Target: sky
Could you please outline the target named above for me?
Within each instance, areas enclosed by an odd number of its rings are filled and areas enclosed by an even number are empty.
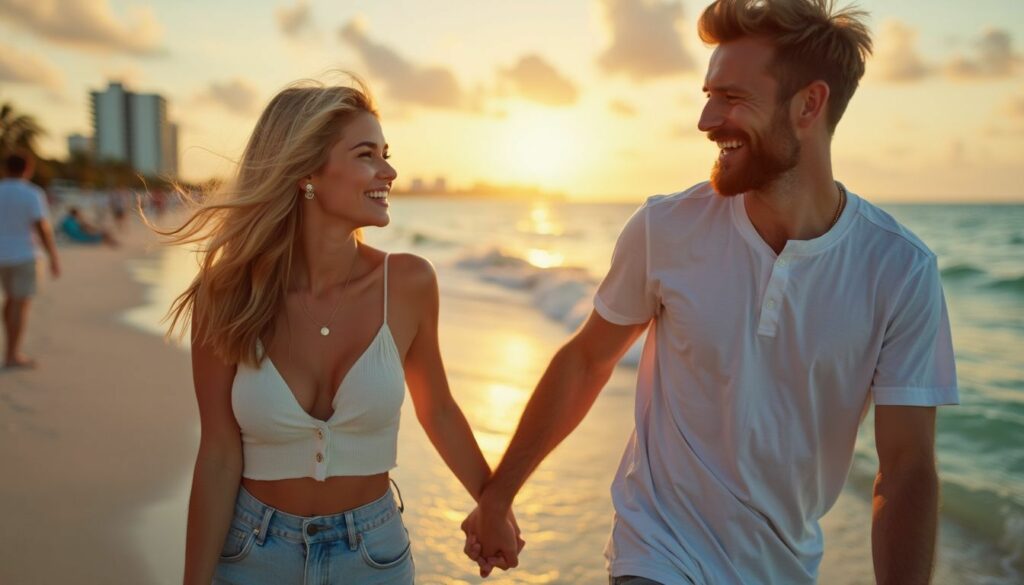
[[[281,89],[298,78],[337,79],[331,71],[349,70],[366,79],[378,103],[401,188],[417,177],[430,183],[443,176],[453,188],[481,183],[533,185],[581,200],[639,201],[651,194],[676,192],[706,178],[718,151],[695,126],[705,99],[701,90],[710,51],[696,35],[696,19],[709,2],[704,0],[446,0],[437,3],[420,0],[172,0],[0,0],[0,100],[36,117],[49,132],[40,145],[44,155],[65,157],[68,133],[92,134],[88,94],[118,80],[138,93],[159,93],[168,100],[170,119],[179,124],[180,168],[183,179],[196,180],[229,175],[263,106]],[[833,139],[833,171],[851,190],[877,201],[1024,201],[1024,0],[860,0],[875,38],[875,53]]]

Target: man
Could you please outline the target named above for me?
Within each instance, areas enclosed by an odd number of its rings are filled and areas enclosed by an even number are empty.
[[[34,163],[30,156],[11,154],[5,160],[6,178],[0,180],[0,281],[4,294],[3,318],[6,343],[4,367],[33,367],[36,362],[20,350],[29,310],[30,300],[36,291],[37,279],[36,250],[32,234],[36,233],[48,257],[51,275],[56,278],[60,273],[60,266],[52,229],[48,220],[48,212],[44,192],[29,181],[34,171]]]
[[[850,467],[858,425],[873,400],[879,469],[875,484],[872,541],[878,583],[918,584],[930,580],[937,522],[937,475],[934,459],[934,406],[958,402],[950,329],[934,254],[895,220],[832,179],[830,149],[832,134],[863,73],[871,42],[861,11],[832,12],[829,0],[718,0],[705,10],[698,25],[702,39],[715,47],[705,79],[706,104],[697,127],[721,148],[709,182],[673,195],[652,197],[632,216],[620,236],[609,271],[595,296],[595,310],[579,332],[557,353],[530,400],[508,450],[466,522],[467,553],[481,563],[481,573],[518,564],[513,530],[504,519],[516,493],[539,463],[584,417],[621,355],[649,327],[638,375],[634,430],[611,488],[615,515],[606,555],[612,584],[814,584],[824,548],[819,521],[837,499]]]

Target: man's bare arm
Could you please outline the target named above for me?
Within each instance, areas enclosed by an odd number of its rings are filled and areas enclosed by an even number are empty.
[[[938,479],[934,456],[935,407],[875,406],[875,434],[880,467],[874,484],[873,507],[872,544],[874,566],[877,584],[917,585],[930,583],[937,529]]]
[[[40,219],[34,223],[34,227],[48,257],[50,267],[50,271],[53,277],[59,277],[61,271],[59,258],[55,242],[52,228],[48,220],[44,219]]]
[[[478,513],[474,512],[464,525],[467,534],[474,534],[479,540],[483,558],[492,558],[502,553],[509,566],[517,566],[516,550],[505,550],[495,543],[510,541],[508,536],[497,532],[506,518],[516,495],[529,476],[549,453],[576,428],[589,410],[621,357],[647,327],[647,323],[623,326],[608,322],[595,311],[580,330],[556,354],[547,368],[527,405],[509,447],[481,495]]]

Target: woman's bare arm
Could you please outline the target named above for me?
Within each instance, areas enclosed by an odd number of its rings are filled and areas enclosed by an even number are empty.
[[[201,343],[194,326],[192,352],[193,376],[201,423],[201,439],[195,465],[188,511],[184,577],[185,585],[207,585],[211,582],[232,517],[242,471],[242,455],[240,431],[231,408],[231,389],[237,367],[222,362],[209,347]]]

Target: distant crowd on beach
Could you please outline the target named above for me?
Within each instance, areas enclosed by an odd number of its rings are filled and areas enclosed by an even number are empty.
[[[140,205],[148,216],[158,218],[164,214],[171,199],[163,190],[141,193],[124,186],[105,190],[97,190],[63,187],[46,190],[31,181],[35,171],[35,158],[29,151],[10,153],[3,157],[3,177],[0,181],[0,286],[3,292],[4,368],[34,368],[38,363],[36,359],[23,353],[21,349],[32,299],[39,289],[40,257],[46,256],[51,278],[60,277],[60,262],[59,247],[67,245],[101,245],[116,247],[120,245],[119,235],[129,229],[128,215],[134,212]]]

